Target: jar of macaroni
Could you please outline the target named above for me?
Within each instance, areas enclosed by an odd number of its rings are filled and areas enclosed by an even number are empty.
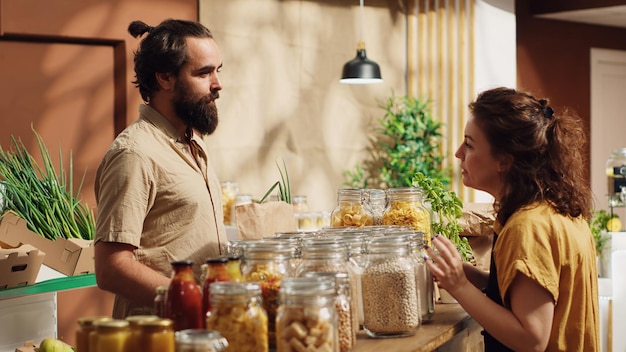
[[[315,346],[317,351],[339,351],[337,323],[337,313],[334,306],[335,298],[334,280],[321,280],[317,278],[285,278],[280,291],[280,305],[276,320],[277,352],[306,351],[308,346]]]
[[[94,329],[89,335],[89,352],[126,352],[129,344],[130,335],[129,322],[125,320],[115,319],[105,319],[93,321]]]
[[[229,345],[228,341],[217,331],[202,329],[185,329],[187,330],[182,330],[175,333],[176,352],[217,352],[224,351]]]
[[[267,315],[261,304],[261,285],[256,282],[215,282],[210,284],[211,288],[211,311],[207,314],[206,329],[217,331],[229,341],[229,350],[241,352],[269,352],[268,335],[268,320]]]
[[[413,187],[406,187],[402,188],[392,188],[387,190],[388,204],[383,215],[382,220],[383,225],[390,225],[409,226],[416,231],[422,231],[430,240],[431,230],[431,211],[423,202],[423,193],[421,188]]]
[[[411,252],[410,241],[410,236],[403,234],[391,234],[381,237],[373,237],[367,244],[367,264],[361,277],[364,318],[363,329],[371,337],[388,337],[409,336],[415,334],[420,322],[420,314],[416,279],[415,262]]]
[[[175,335],[173,325],[173,321],[169,319],[152,319],[148,320],[141,320],[138,322],[139,336],[138,349],[133,350],[129,349],[127,351],[173,352],[175,352]]]
[[[234,204],[236,196],[239,192],[238,182],[229,181],[225,181],[221,182],[222,198],[223,211],[224,219],[224,225],[236,225],[234,222],[234,218],[232,218],[232,208]]]
[[[89,343],[89,334],[95,329],[94,322],[98,320],[109,320],[112,318],[105,316],[90,316],[88,317],[82,317],[78,319],[78,327],[76,331],[76,346],[78,351],[85,352],[90,352]]]
[[[373,225],[373,216],[371,210],[368,205],[364,202],[363,193],[362,189],[339,189],[337,195],[337,205],[331,214],[331,227],[360,227]]]
[[[268,317],[268,340],[270,348],[274,348],[276,340],[275,331],[276,316],[279,303],[279,293],[282,279],[292,275],[290,260],[293,256],[293,248],[291,243],[281,240],[253,240],[242,244],[243,254],[241,268],[244,281],[249,282],[258,282],[261,286],[262,305],[266,312]]]

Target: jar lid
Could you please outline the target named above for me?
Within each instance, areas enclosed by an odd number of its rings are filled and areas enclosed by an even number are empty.
[[[145,321],[158,320],[160,319],[159,316],[153,315],[135,315],[131,316],[127,316],[124,320],[128,321],[130,326],[136,326],[141,322]]]
[[[169,319],[165,319],[159,318],[158,319],[148,320],[143,320],[138,322],[138,325],[142,327],[151,328],[166,328],[173,327],[173,320]]]
[[[129,322],[125,320],[119,319],[105,319],[101,320],[97,320],[93,322],[93,324],[96,328],[115,329],[119,329],[128,328],[129,326]]]
[[[166,285],[160,285],[156,287],[156,293],[159,294],[165,294],[168,290],[169,287]]]
[[[226,257],[221,256],[219,257],[211,257],[206,259],[205,262],[205,263],[209,264],[226,263],[228,262],[228,258]]]
[[[228,342],[218,331],[201,329],[187,329],[176,332],[175,335],[177,350],[181,350],[185,351],[192,347],[194,352],[199,348],[203,351],[210,352],[217,352],[222,351],[228,347]]]
[[[191,266],[193,265],[193,261],[189,260],[182,260],[178,261],[173,261],[170,263],[172,266],[173,267],[180,267]]]
[[[296,278],[282,278],[280,292],[281,297],[290,296],[327,296],[335,294],[335,280],[324,277],[300,277]]]
[[[80,317],[77,321],[80,326],[92,326],[95,321],[102,320],[112,319],[111,317],[105,316],[89,316],[85,317]]]

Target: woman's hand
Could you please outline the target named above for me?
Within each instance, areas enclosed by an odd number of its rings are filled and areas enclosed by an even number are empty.
[[[427,248],[428,257],[425,263],[431,271],[435,279],[438,283],[439,287],[446,289],[451,295],[456,296],[456,291],[460,289],[469,283],[463,267],[463,261],[454,244],[448,239],[443,236],[438,235],[432,238],[432,243],[436,250],[432,248]]]

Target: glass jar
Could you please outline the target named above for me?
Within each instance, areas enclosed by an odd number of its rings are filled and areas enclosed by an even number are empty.
[[[364,191],[366,195],[366,201],[368,205],[372,212],[373,218],[373,225],[382,225],[382,217],[384,213],[386,206],[387,200],[387,196],[385,191],[380,189],[365,189]]]
[[[364,315],[364,331],[371,337],[393,337],[414,335],[420,323],[420,317],[415,269],[415,262],[410,251],[410,237],[403,235],[390,235],[382,237],[374,237],[367,244],[368,261],[361,278]]]
[[[128,341],[130,337],[129,322],[125,320],[115,319],[103,319],[101,320],[93,321],[94,329],[89,335],[89,352],[123,352],[127,351]]]
[[[270,348],[274,348],[276,341],[275,330],[276,316],[279,304],[279,293],[282,279],[292,275],[290,261],[293,255],[293,249],[290,243],[278,240],[256,240],[243,244],[242,271],[244,281],[249,282],[260,282],[262,293],[262,305],[266,312],[268,317],[268,339]]]
[[[154,310],[154,315],[155,315],[161,318],[165,318],[165,303],[168,286],[162,285],[161,286],[157,286],[156,291],[153,310]]]
[[[211,307],[210,296],[211,295],[210,288],[210,284],[214,282],[219,282],[230,281],[230,279],[227,268],[228,259],[225,257],[215,257],[206,259],[205,263],[202,268],[203,274],[202,297],[203,317],[206,317]]]
[[[132,316],[128,316],[124,319],[129,322],[129,327],[130,335],[127,343],[128,345],[128,351],[138,351],[143,350],[141,347],[141,330],[139,324],[140,322],[145,321],[158,320],[160,317],[153,315],[134,315]]]
[[[423,202],[423,193],[421,188],[411,187],[405,187],[403,188],[392,188],[387,190],[388,201],[388,205],[383,215],[382,222],[385,225],[390,225],[409,226],[416,231],[424,232],[428,239],[430,239],[431,233],[431,213],[429,209]]]
[[[221,182],[222,199],[224,220],[224,225],[236,225],[234,222],[234,218],[232,218],[232,208],[234,204],[236,196],[239,192],[238,182],[229,181]]]
[[[100,320],[109,320],[112,318],[105,316],[90,316],[88,317],[82,317],[78,319],[78,327],[76,331],[76,343],[77,351],[84,352],[90,352],[89,343],[89,334],[95,329],[94,322]]]
[[[228,341],[217,331],[201,329],[189,329],[175,332],[176,352],[217,352],[224,351],[229,345]]]
[[[233,282],[239,282],[243,281],[241,269],[241,254],[231,254],[227,255],[227,264],[227,269],[229,280]]]
[[[294,208],[294,213],[298,214],[299,213],[305,213],[309,211],[309,208],[307,202],[307,196],[303,195],[294,195],[292,198],[292,204]]]
[[[422,322],[430,322],[435,311],[434,279],[431,271],[430,271],[425,263],[424,258],[426,254],[424,245],[425,243],[424,233],[420,232],[414,232],[412,235],[412,241],[411,245],[416,263],[416,281],[418,288],[419,304]]]
[[[251,204],[253,202],[253,198],[252,195],[248,194],[237,194],[231,208],[231,223],[232,227],[237,225],[236,220],[236,207],[239,205]]]
[[[373,223],[373,219],[372,212],[364,201],[363,196],[363,191],[360,189],[339,189],[337,195],[337,205],[331,214],[331,227],[356,227],[371,226]]]
[[[175,352],[175,335],[173,325],[173,321],[169,319],[155,319],[151,320],[142,320],[138,322],[139,336],[138,349],[129,349],[126,351],[138,351],[161,352]]]
[[[354,326],[353,311],[351,303],[352,299],[351,296],[350,279],[347,273],[339,272],[306,272],[303,277],[308,278],[323,278],[330,279],[335,281],[335,308],[337,312],[337,322],[338,336],[339,352],[345,352],[352,351],[356,344],[356,335],[358,328]]]
[[[612,151],[611,155],[606,164],[606,170],[608,185],[608,199],[610,207],[615,207],[624,206],[626,203],[626,148],[620,148]]]
[[[309,345],[315,345],[318,351],[338,351],[337,313],[334,306],[335,298],[334,282],[330,280],[322,280],[310,278],[284,278],[280,292],[280,305],[276,320],[277,352],[306,351]]]
[[[165,316],[174,322],[174,331],[189,329],[200,329],[204,327],[203,309],[202,302],[202,291],[195,279],[192,267],[193,261],[176,261],[171,263],[172,269],[172,277],[166,297]]]
[[[261,287],[259,283],[254,282],[213,282],[211,286],[211,308],[206,320],[206,330],[216,330],[229,341],[229,350],[236,351],[252,351],[265,352],[269,351],[268,338],[268,320],[267,315],[261,304]]]

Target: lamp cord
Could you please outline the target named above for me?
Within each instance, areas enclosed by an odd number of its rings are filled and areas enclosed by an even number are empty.
[[[362,42],[364,41],[364,0],[360,0],[360,31],[359,35],[360,35],[359,41]]]

